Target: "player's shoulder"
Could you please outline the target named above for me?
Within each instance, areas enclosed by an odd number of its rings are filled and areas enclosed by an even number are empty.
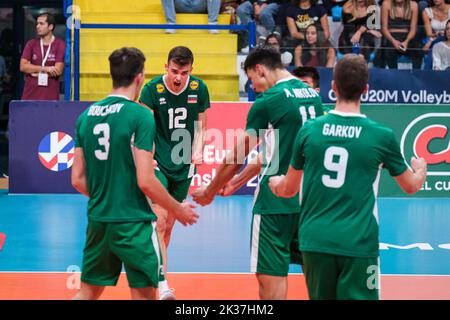
[[[393,135],[395,131],[384,124],[381,123],[369,118],[366,118],[367,126],[371,127],[372,129],[378,133],[386,135]]]
[[[188,88],[192,91],[203,90],[201,89],[207,88],[207,86],[205,82],[200,78],[196,76],[192,75],[191,75],[189,79]]]

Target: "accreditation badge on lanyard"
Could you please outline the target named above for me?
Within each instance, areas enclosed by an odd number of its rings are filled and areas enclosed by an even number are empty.
[[[41,55],[43,59],[42,61],[42,65],[40,66],[44,67],[48,59],[51,49],[52,44],[54,40],[54,36],[53,35],[47,51],[44,57],[44,47],[42,37],[40,40]],[[48,74],[44,72],[39,72],[38,77],[38,86],[48,86]]]

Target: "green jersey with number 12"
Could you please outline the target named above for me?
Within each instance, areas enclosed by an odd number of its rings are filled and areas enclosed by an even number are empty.
[[[195,122],[198,121],[198,114],[206,111],[210,106],[210,101],[207,87],[203,81],[197,77],[191,76],[186,83],[186,87],[182,89],[179,93],[172,92],[165,83],[165,76],[160,76],[153,79],[145,85],[141,93],[140,101],[150,107],[154,112],[157,133],[155,141],[156,145],[156,152],[155,157],[162,172],[176,181],[186,180],[194,175],[194,165],[191,165],[191,159],[192,145],[194,141],[194,135],[196,131]]]

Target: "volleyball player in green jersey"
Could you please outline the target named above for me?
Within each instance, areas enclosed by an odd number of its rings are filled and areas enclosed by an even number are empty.
[[[259,152],[258,157],[254,157],[239,174],[234,177],[220,190],[219,195],[226,197],[232,195],[249,181],[257,175],[261,170],[263,160]],[[313,67],[302,66],[298,67],[291,72],[293,76],[294,76],[304,83],[320,93],[320,75],[317,69]],[[325,115],[329,110],[329,108],[322,104],[322,108]]]
[[[133,299],[154,299],[160,271],[160,252],[156,230],[156,216],[152,211],[146,197],[173,212],[182,224],[187,225],[195,223],[198,217],[191,204],[178,202],[170,196],[155,176],[153,166],[153,141],[156,133],[153,115],[147,108],[135,103],[144,82],[144,66],[145,58],[140,50],[133,48],[123,48],[113,52],[109,58],[113,89],[110,96],[90,106],[77,120],[75,138],[75,152],[72,173],[72,183],[76,190],[89,197],[87,237],[83,255],[81,288],[74,299],[98,299],[106,286],[114,286],[117,282],[124,264]]]
[[[172,49],[169,53],[166,68],[166,74],[155,78],[145,85],[141,93],[140,102],[152,109],[155,117],[156,129],[156,136],[155,141],[156,149],[155,158],[158,164],[156,175],[169,192],[176,200],[181,202],[186,199],[195,169],[195,164],[201,164],[203,157],[204,135],[207,118],[206,111],[210,106],[209,92],[205,83],[200,79],[191,75],[194,57],[190,49],[181,45]],[[173,214],[162,209],[156,203],[153,207],[158,217],[157,226],[164,264],[164,275],[167,270],[167,250],[174,224],[176,219]],[[160,300],[171,300],[176,299],[173,290],[169,288],[167,281],[163,275],[160,277],[159,292]]]
[[[415,193],[420,189],[426,178],[426,164],[424,159],[411,159],[412,170],[408,168],[400,151],[399,145],[392,130],[367,118],[360,113],[360,96],[368,91],[368,67],[363,57],[355,55],[347,55],[335,65],[332,87],[337,97],[336,108],[327,115],[306,123],[299,131],[294,143],[291,165],[286,176],[270,178],[270,186],[273,192],[281,197],[289,197],[298,192],[301,184],[301,212],[299,226],[299,246],[303,259],[303,266],[310,299],[379,299],[378,281],[379,263],[378,215],[375,201],[381,169],[386,167],[402,189],[409,194]]]
[[[264,161],[253,208],[253,215],[251,249],[251,271],[256,273],[259,284],[259,294],[261,299],[287,299],[287,278],[290,260],[290,246],[296,231],[300,209],[298,194],[288,199],[279,198],[272,193],[268,185],[268,178],[272,175],[286,173],[291,156],[292,147],[297,131],[307,120],[323,114],[321,100],[317,92],[294,77],[282,66],[280,54],[271,47],[259,47],[250,53],[245,62],[245,70],[255,90],[263,93],[254,103],[248,114],[245,136],[240,137],[233,151],[228,154],[224,162],[219,168],[216,176],[208,187],[194,190],[193,199],[201,205],[209,204],[220,190],[237,172],[250,151],[261,141]]]

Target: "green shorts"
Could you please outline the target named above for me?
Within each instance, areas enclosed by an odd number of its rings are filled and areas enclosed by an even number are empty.
[[[161,183],[166,189],[173,198],[179,202],[183,202],[186,198],[188,194],[191,183],[192,178],[187,179],[179,181],[175,181],[166,175],[160,170],[156,168],[155,173],[156,177],[160,180]]]
[[[293,240],[294,241],[298,230],[299,214],[254,214],[252,224],[251,247],[251,272],[275,276],[288,276],[289,264],[296,261],[292,255]]]
[[[118,223],[107,223],[103,222],[89,221],[87,229],[87,236],[86,243],[83,254],[83,260],[81,280],[88,284],[99,286],[115,286],[119,278],[122,268],[122,264],[124,265],[130,288],[135,288],[158,287],[158,277],[162,267],[160,264],[160,251],[156,229],[156,222],[149,221]]]
[[[355,299],[362,300],[379,300],[379,269],[378,258],[358,258],[312,252],[302,252],[303,262],[303,269],[305,276],[310,300],[351,300]]]

